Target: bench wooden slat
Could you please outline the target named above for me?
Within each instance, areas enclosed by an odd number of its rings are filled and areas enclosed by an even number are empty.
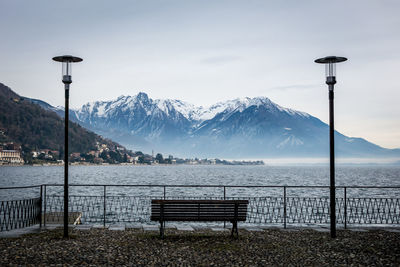
[[[211,214],[204,213],[200,213],[192,212],[183,214],[176,212],[172,213],[164,213],[163,216],[166,217],[166,216],[171,217],[176,216],[183,217],[188,216],[188,217],[192,216],[213,217],[219,216],[234,217],[235,215],[234,213],[228,213],[230,214],[220,212]],[[247,213],[239,213],[238,215],[237,213],[237,217],[246,217]],[[161,217],[161,214],[159,213],[155,214],[150,215],[153,217]]]
[[[200,218],[196,216],[189,217],[187,216],[183,217],[175,216],[173,218],[165,217],[164,216],[163,221],[196,221],[200,222],[211,221],[224,221],[229,222],[234,220],[239,221],[246,221],[246,218],[240,218],[222,216],[218,217],[204,217]],[[158,221],[162,218],[158,217],[155,217],[154,220]]]
[[[191,213],[182,214],[176,213],[167,213],[163,214],[164,218],[168,218],[166,217],[173,218],[174,216],[177,217],[181,217],[181,218],[194,216],[201,217],[207,217],[211,218],[216,217],[221,217],[225,216],[226,217],[230,217],[234,218],[235,216],[235,214],[218,213],[210,214],[200,214],[193,212]],[[246,218],[246,216],[247,214],[242,213],[240,214],[239,214],[235,217],[242,218]],[[152,218],[156,218],[156,217],[160,218],[162,216],[159,214],[155,214],[151,215]]]
[[[185,211],[176,210],[172,211],[165,211],[161,214],[170,214],[170,215],[175,214],[181,215],[181,216],[193,214],[206,215],[212,216],[216,214],[223,214],[227,216],[232,215],[232,216],[236,214],[235,213],[234,211],[228,212],[230,211],[222,211],[224,210],[218,211],[209,211],[205,212],[193,211]],[[246,215],[247,213],[247,211],[238,211],[237,214],[240,215]],[[157,215],[162,213],[160,212],[153,212],[152,215]]]
[[[243,203],[233,204],[235,203],[229,204],[213,204],[209,205],[201,203],[197,204],[193,204],[187,205],[174,203],[172,204],[168,203],[164,203],[162,204],[153,204],[150,206],[155,207],[159,207],[162,205],[164,205],[164,207],[185,207],[189,208],[204,207],[213,207],[217,208],[230,207],[235,207],[235,205],[238,205],[240,207],[247,207],[247,204]]]
[[[230,222],[234,220],[237,221],[246,221],[246,219],[245,217],[241,217],[235,218],[234,216],[230,217],[223,216],[215,217],[206,217],[190,216],[178,217],[180,216],[176,216],[172,217],[163,217],[162,221],[190,221],[197,220],[198,222],[213,221],[221,221]],[[161,219],[161,217],[153,217],[152,219],[156,221],[160,221]]]
[[[162,221],[189,221],[204,222],[217,221],[224,222],[238,221],[246,221],[246,218],[238,219],[236,221],[234,217],[230,218],[224,217],[206,218],[199,219],[198,217],[181,217],[183,218],[177,217],[172,218],[174,219],[170,219],[166,218]],[[156,221],[159,221],[159,218],[156,218]]]
[[[217,205],[221,205],[244,204],[245,206],[246,202],[245,202],[240,201],[240,202],[229,200],[221,200],[210,202],[206,202],[203,200],[198,202],[194,202],[192,201],[187,203],[180,200],[179,202],[175,201],[167,200],[164,201],[158,200],[156,201],[152,201],[152,204],[157,205],[163,204],[174,205]]]
[[[184,210],[197,209],[201,210],[214,209],[219,209],[234,210],[235,208],[235,206],[177,206],[163,205],[163,208],[166,209],[177,209]],[[239,205],[238,208],[241,209],[247,209],[247,206],[243,205]],[[157,205],[159,206],[152,206],[152,209],[156,209],[154,210],[160,209],[161,205]]]
[[[173,210],[186,211],[195,210],[203,212],[206,212],[212,210],[219,210],[234,211],[235,209],[235,207],[177,207],[163,206],[164,211],[167,210]],[[243,206],[239,206],[238,208],[239,212],[240,210],[247,211],[247,207]],[[153,209],[156,213],[157,212],[162,209],[160,208],[162,207],[152,207],[152,211]]]
[[[163,211],[164,215],[166,213],[183,213],[183,214],[187,213],[191,213],[193,212],[201,214],[216,213],[220,213],[233,214],[236,212],[233,210],[226,210],[222,209],[214,210],[189,210],[171,209],[164,209]],[[238,210],[237,213],[247,213],[247,210]],[[161,212],[161,210],[157,210],[159,211],[153,211],[152,213],[156,214]]]

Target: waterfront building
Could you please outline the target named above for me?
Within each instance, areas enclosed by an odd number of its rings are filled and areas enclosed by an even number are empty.
[[[21,157],[20,151],[18,150],[3,150],[1,147],[0,149],[0,164],[8,163],[9,164],[23,164],[24,162],[24,161]]]

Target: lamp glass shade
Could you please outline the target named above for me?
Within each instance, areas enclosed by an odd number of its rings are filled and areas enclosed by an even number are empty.
[[[72,74],[71,66],[71,62],[67,61],[63,61],[65,62],[62,62],[62,76],[71,76]]]
[[[330,63],[325,64],[325,71],[326,77],[336,77],[336,63],[334,63],[330,62]]]

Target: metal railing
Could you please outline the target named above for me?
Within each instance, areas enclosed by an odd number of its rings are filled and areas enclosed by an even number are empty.
[[[150,222],[150,215],[151,199],[157,198],[170,199],[245,199],[249,200],[248,214],[246,223],[255,224],[282,224],[285,228],[290,224],[330,224],[329,186],[247,186],[215,185],[89,185],[70,185],[77,191],[69,196],[70,212],[81,212],[83,223],[100,223],[105,224],[124,222]],[[338,224],[342,224],[345,229],[350,224],[400,224],[400,187],[354,186],[337,186],[336,191],[336,219]],[[45,212],[62,212],[63,195],[49,194],[45,198]],[[96,191],[87,189],[97,187],[97,195],[81,193]],[[45,192],[52,187],[58,187],[62,185],[45,185]],[[393,196],[388,195],[387,190],[394,190]],[[82,187],[86,190],[78,190]]]
[[[36,195],[36,197],[32,197],[21,199],[8,200],[4,200],[0,199],[0,232],[5,231],[21,228],[27,227],[36,224],[42,224],[41,215],[42,217],[42,204],[43,186],[25,186],[21,187],[4,187],[0,188],[1,191],[5,190],[9,191],[33,189],[41,189]]]
[[[159,198],[168,199],[245,199],[249,200],[247,223],[260,225],[279,224],[286,228],[289,225],[305,225],[330,224],[329,186],[245,186],[223,185],[146,185],[70,184],[69,209],[69,214],[80,214],[82,223],[108,224],[119,223],[150,222],[150,215],[151,199]],[[400,186],[389,187],[367,186],[336,186],[336,218],[338,226],[342,225],[345,229],[349,225],[371,224],[400,225]],[[33,187],[40,188],[40,192],[29,203],[22,200],[0,201],[0,219],[1,231],[22,227],[35,223],[51,223],[50,217],[63,217],[63,184],[47,184]],[[26,216],[22,221],[20,215]],[[6,190],[11,188],[0,188]]]

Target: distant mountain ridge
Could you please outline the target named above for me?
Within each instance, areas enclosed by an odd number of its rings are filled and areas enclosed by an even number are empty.
[[[151,99],[144,91],[132,96],[121,96],[112,101],[97,101],[83,105],[80,109],[72,111],[73,116],[81,125],[102,135],[117,141],[132,149],[149,151],[153,149],[157,151],[164,151],[181,156],[245,158],[263,157],[313,157],[326,156],[329,150],[328,126],[317,118],[306,113],[282,107],[265,97],[261,97],[236,99],[218,103],[207,108],[195,106],[191,104],[180,100],[164,99]],[[339,157],[393,157],[400,156],[400,149],[386,149],[369,142],[361,138],[348,137],[336,132],[336,152]]]
[[[62,118],[55,113],[61,113],[61,110],[50,105],[43,101],[30,99],[17,94],[4,84],[0,83],[0,127],[9,140],[8,141],[16,142],[21,145],[25,152],[38,149],[48,149],[60,151],[63,150],[64,142],[64,122]],[[69,146],[69,152],[74,152],[85,153],[96,148],[96,142],[113,146],[119,145],[117,143],[107,140],[75,123],[70,123],[69,134],[70,139]]]

